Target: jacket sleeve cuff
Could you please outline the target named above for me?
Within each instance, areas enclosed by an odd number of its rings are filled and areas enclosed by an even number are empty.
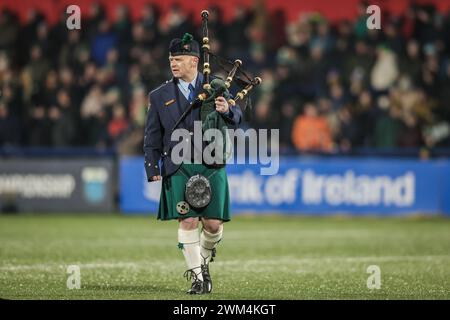
[[[146,161],[145,164],[145,168],[148,182],[152,182],[150,179],[155,176],[161,175],[160,174],[160,169],[158,164],[152,163]]]
[[[222,114],[222,115],[230,120],[233,120],[233,115],[234,117],[233,111],[232,113],[231,108],[229,108],[229,110],[225,113]]]

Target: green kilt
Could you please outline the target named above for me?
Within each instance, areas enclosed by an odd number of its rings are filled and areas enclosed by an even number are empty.
[[[202,164],[183,164],[171,177],[163,178],[160,201],[158,213],[158,219],[163,220],[167,220],[192,217],[202,217],[222,220],[226,222],[230,220],[229,188],[225,168],[220,169],[207,167]],[[201,174],[206,177],[213,175],[209,178],[211,189],[211,201],[206,207],[199,209],[190,207],[187,213],[181,214],[177,209],[177,205],[181,202],[185,201],[185,185],[188,179],[186,176],[190,177],[197,174]],[[180,171],[182,166],[183,173]]]

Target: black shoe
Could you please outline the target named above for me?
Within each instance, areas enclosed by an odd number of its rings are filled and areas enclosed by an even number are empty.
[[[205,264],[201,266],[202,273],[205,292],[206,293],[210,293],[212,290],[212,282],[211,277],[209,271],[209,265],[207,264]]]
[[[191,287],[187,292],[187,294],[203,294],[208,292],[205,292],[205,286],[204,282],[200,281],[201,280],[197,280],[193,282]]]
[[[202,294],[206,293],[206,287],[204,282],[198,279],[197,275],[193,269],[188,269],[184,274],[184,278],[185,276],[187,280],[193,280],[192,283],[191,288],[185,293],[190,294]]]

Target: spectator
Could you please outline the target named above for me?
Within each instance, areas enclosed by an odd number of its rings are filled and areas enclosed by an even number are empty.
[[[22,75],[24,91],[26,100],[31,100],[33,96],[39,93],[39,90],[42,83],[44,83],[46,76],[50,69],[50,63],[42,55],[42,49],[38,46],[33,46],[31,50],[31,60],[25,67]]]
[[[122,105],[118,104],[116,104],[113,108],[113,115],[111,120],[108,125],[108,131],[109,135],[112,140],[113,141],[117,141],[120,136],[125,132],[129,125],[127,120],[126,118],[125,109]]]
[[[42,105],[36,105],[31,109],[31,113],[28,125],[27,124],[28,141],[29,146],[51,146],[51,122],[49,121],[45,107]]]
[[[288,150],[293,147],[291,138],[291,134],[294,120],[298,112],[295,105],[295,101],[286,101],[281,107],[281,115],[283,126],[280,127],[280,148],[283,149]]]
[[[14,46],[16,44],[17,38],[19,34],[19,28],[18,24],[13,20],[15,20],[11,12],[3,9],[0,13],[0,51],[4,50],[8,50],[8,56],[12,55]]]
[[[332,110],[336,111],[342,108],[342,107],[346,102],[346,98],[343,86],[338,82],[331,84],[330,89],[330,100],[332,108]]]
[[[411,79],[414,85],[418,85],[420,77],[421,71],[421,65],[420,50],[419,43],[414,39],[412,39],[407,42],[406,52],[406,56],[400,60],[400,70],[401,74],[406,75]]]
[[[319,115],[316,106],[312,103],[307,103],[304,107],[304,113],[295,119],[292,132],[292,138],[294,146],[300,151],[327,152],[331,152],[333,147],[331,131],[327,121],[323,116]]]
[[[72,30],[67,33],[68,37],[67,42],[63,44],[60,52],[59,59],[59,64],[62,66],[68,66],[76,70],[79,65],[79,56],[81,52],[87,45],[81,42],[81,32],[78,30]]]
[[[147,110],[148,106],[147,95],[143,86],[139,85],[133,88],[131,101],[129,109],[130,111],[130,119],[129,126],[126,132],[120,140],[117,145],[117,149],[120,154],[125,154],[127,155],[140,153],[140,151],[142,148],[143,141],[143,137],[142,133],[145,123]]]
[[[160,17],[160,12],[156,5],[147,3],[144,6],[140,23],[141,23],[145,30],[145,39],[148,44],[152,46],[155,45],[159,37],[159,30],[158,25]]]
[[[4,147],[5,146],[18,146],[20,142],[21,138],[17,133],[20,132],[20,126],[18,121],[16,117],[10,114],[6,105],[4,102],[0,101],[0,146]]]
[[[228,50],[228,54],[235,59],[239,58],[241,59],[248,54],[248,43],[245,35],[248,31],[248,26],[251,18],[245,8],[238,4],[234,9],[234,16],[232,21],[227,27],[228,32],[227,33]]]
[[[348,78],[344,79],[347,81],[356,76],[360,77],[365,87],[369,85],[370,76],[370,72],[372,68],[374,63],[374,59],[372,55],[371,56],[371,51],[366,41],[362,40],[358,40],[355,44],[354,49],[354,53],[350,54],[345,61],[344,73]]]
[[[374,128],[374,120],[376,116],[376,112],[374,109],[373,99],[371,93],[366,90],[361,92],[358,98],[355,108],[354,113],[354,120],[358,128],[357,132],[357,136],[354,142],[355,146],[368,146],[372,145],[373,136]]]
[[[117,45],[120,55],[121,61],[124,61],[127,57],[128,48],[130,47],[131,43],[131,35],[132,23],[129,14],[128,7],[122,4],[117,6],[116,13],[116,20],[114,24],[114,31],[117,36]]]
[[[68,147],[74,144],[76,136],[75,120],[75,116],[68,91],[60,89],[57,94],[57,105],[50,108],[49,112],[49,116],[51,123],[52,128],[51,137],[52,146],[61,147]]]
[[[339,134],[337,136],[336,140],[339,146],[340,150],[345,152],[349,151],[356,145],[358,137],[358,126],[351,111],[349,107],[346,106],[339,110],[338,115],[339,120],[340,124]]]
[[[378,91],[384,91],[391,87],[396,79],[397,79],[398,73],[397,63],[395,55],[389,48],[380,45],[377,49],[377,59],[371,73],[371,84],[374,89]]]
[[[106,63],[107,59],[107,54],[109,50],[116,47],[117,43],[117,38],[116,34],[112,31],[108,20],[105,19],[100,22],[98,32],[94,38],[91,45],[92,47],[92,56],[94,60],[98,66],[102,66]]]
[[[398,142],[401,128],[401,123],[400,119],[401,113],[400,109],[396,107],[390,107],[386,113],[386,114],[377,119],[375,126],[375,146],[379,148],[392,148],[396,147]]]
[[[397,24],[395,20],[393,19],[392,19],[386,23],[386,27],[382,29],[384,29],[384,34],[385,38],[384,42],[386,43],[387,47],[391,48],[393,51],[397,56],[401,54],[402,50],[405,46],[404,39],[400,36]]]
[[[400,132],[398,136],[398,147],[408,147],[412,148],[414,147],[418,147],[424,144],[423,138],[422,136],[421,129],[416,118],[412,115],[408,113],[403,119]]]
[[[105,19],[105,10],[103,6],[98,2],[97,1],[93,1],[90,5],[89,10],[89,16],[87,20],[84,24],[86,25],[86,32],[87,40],[90,42],[94,39],[98,31],[98,27],[101,22]]]
[[[99,114],[102,109],[103,111],[103,99],[101,87],[97,85],[92,87],[88,94],[84,99],[81,106],[81,117],[84,118],[88,118],[95,115]]]

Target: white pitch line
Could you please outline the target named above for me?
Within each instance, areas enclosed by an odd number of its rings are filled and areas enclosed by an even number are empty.
[[[31,270],[35,270],[50,271],[56,269],[64,269],[68,267],[66,266],[73,265],[78,265],[85,269],[108,268],[136,268],[138,264],[131,262],[99,262],[97,263],[84,263],[86,264],[68,263],[67,265],[57,264],[42,264],[22,265],[18,265],[6,266],[0,267],[0,271],[16,271]]]
[[[425,256],[373,256],[351,257],[323,257],[293,258],[285,256],[272,259],[231,260],[213,262],[217,266],[231,266],[238,265],[242,268],[261,265],[274,265],[287,264],[294,265],[311,264],[334,263],[340,262],[344,263],[359,262],[367,262],[374,263],[394,261],[430,261],[436,259],[450,259],[450,255],[429,255]],[[51,271],[56,269],[60,269],[64,270],[68,266],[72,264],[79,265],[81,269],[103,269],[120,268],[137,269],[157,267],[168,269],[168,267],[182,267],[184,264],[181,258],[180,261],[147,261],[131,262],[119,261],[80,263],[52,264],[9,265],[1,266],[0,271],[19,271],[34,270]]]

